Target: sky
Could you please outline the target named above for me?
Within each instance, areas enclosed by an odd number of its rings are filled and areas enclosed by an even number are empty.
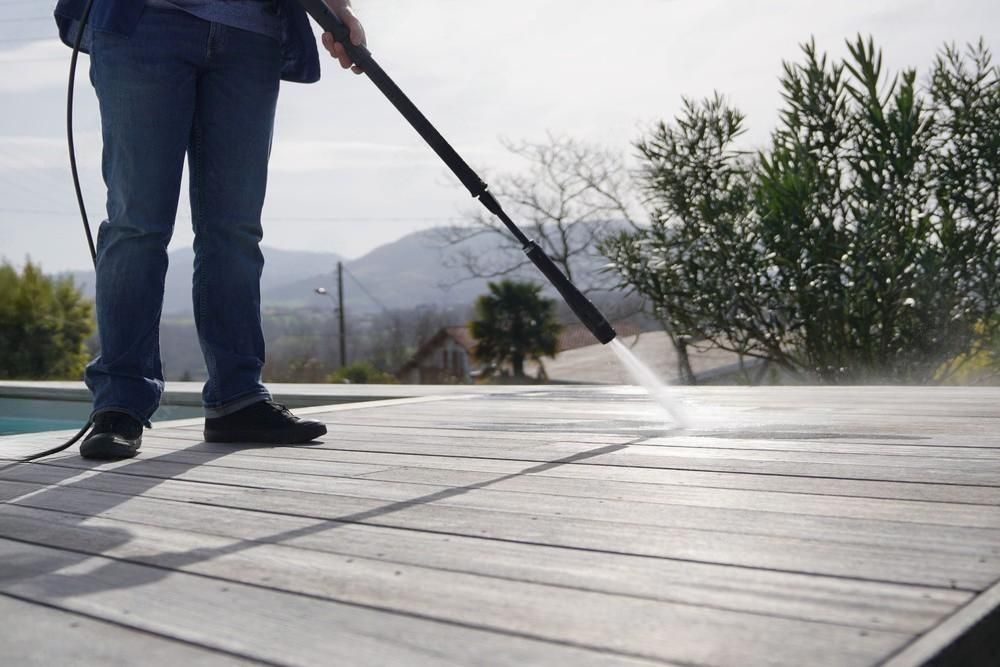
[[[379,63],[488,183],[491,175],[525,168],[503,148],[503,140],[541,141],[550,133],[603,145],[628,157],[634,143],[654,122],[675,117],[683,97],[703,98],[718,90],[747,115],[747,147],[763,147],[776,122],[781,100],[777,82],[783,60],[799,60],[801,44],[814,36],[819,48],[838,58],[846,53],[844,42],[860,33],[874,36],[891,71],[913,66],[923,75],[944,42],[963,44],[983,38],[994,52],[1000,51],[1000,4],[994,0],[608,0],[533,0],[517,3],[476,0],[355,0],[354,6],[366,27],[370,49]],[[284,84],[280,93],[264,221],[264,245],[290,249],[331,251],[352,258],[418,229],[466,220],[474,204],[446,168],[365,77],[346,73],[327,57],[322,80],[314,85]],[[86,268],[90,263],[67,164],[65,136],[65,92],[70,50],[56,39],[50,0],[0,0],[0,257],[19,265],[29,256],[47,271]],[[83,56],[76,98],[77,152],[92,227],[103,218],[104,190],[100,175],[100,120]],[[171,248],[192,245],[185,183]]]

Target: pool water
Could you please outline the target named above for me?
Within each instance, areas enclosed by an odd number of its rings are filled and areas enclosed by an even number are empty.
[[[85,402],[61,400],[10,398],[0,397],[0,436],[27,433],[75,429],[80,429],[87,419],[91,411],[91,405]],[[161,406],[153,417],[152,422],[201,417],[204,413],[202,407],[190,406],[172,406]]]
[[[0,416],[0,436],[17,434],[81,428],[84,420],[43,419],[5,416]]]

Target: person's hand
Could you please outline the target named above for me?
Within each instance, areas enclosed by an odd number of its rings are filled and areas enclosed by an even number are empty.
[[[349,30],[351,43],[356,46],[360,46],[366,43],[365,33],[362,24],[353,12],[349,0],[336,0],[328,4],[341,21]],[[344,69],[350,68],[355,74],[361,74],[363,70],[352,61],[343,44],[335,41],[332,33],[327,32],[322,34],[322,41],[323,45],[332,57],[336,58]]]

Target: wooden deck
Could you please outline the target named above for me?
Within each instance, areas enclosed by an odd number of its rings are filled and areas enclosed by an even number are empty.
[[[329,422],[330,435],[318,444],[280,448],[214,445],[201,442],[199,421],[176,422],[147,431],[139,459],[95,466],[70,453],[40,463],[0,466],[0,664],[291,665],[486,664],[873,665],[1000,664],[1000,390],[928,388],[702,388],[683,393],[695,406],[697,425],[686,431],[673,431],[638,391],[627,388],[526,388],[492,394],[448,395],[300,410]],[[0,457],[11,459],[54,444],[61,433],[0,438]]]

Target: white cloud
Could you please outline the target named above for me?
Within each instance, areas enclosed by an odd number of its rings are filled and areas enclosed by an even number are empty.
[[[14,49],[6,49],[0,52],[0,94],[11,94],[55,88],[65,88],[69,68],[71,51],[56,38],[33,41]],[[78,78],[86,79],[89,62],[87,55],[81,55],[78,64]]]

